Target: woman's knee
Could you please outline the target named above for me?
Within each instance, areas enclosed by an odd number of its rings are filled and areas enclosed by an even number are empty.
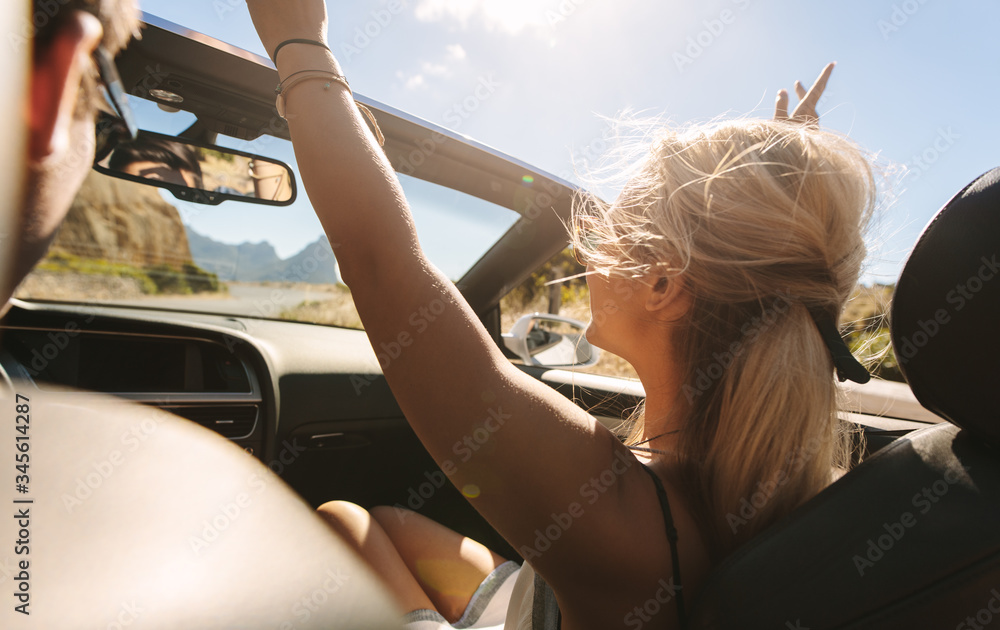
[[[371,521],[372,517],[367,510],[359,505],[348,501],[335,500],[324,503],[317,508],[318,515],[334,529],[341,534],[346,535],[352,532],[363,531],[367,529]]]

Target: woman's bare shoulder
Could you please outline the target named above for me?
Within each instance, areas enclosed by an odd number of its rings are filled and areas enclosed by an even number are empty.
[[[553,585],[565,622],[563,628],[595,627],[594,620],[599,618],[616,626],[628,625],[628,616],[649,603],[649,609],[662,609],[664,616],[656,615],[658,626],[670,627],[677,621],[676,600],[681,592],[686,602],[694,600],[711,567],[708,548],[692,511],[669,467],[645,458],[635,457],[627,482],[621,488],[620,504],[623,511],[619,531],[608,534],[606,540],[595,541],[593,557],[580,559],[582,566],[577,580],[569,584]],[[677,549],[681,575],[675,575],[663,514],[655,485],[639,464],[648,466],[663,484],[673,522],[678,532]]]

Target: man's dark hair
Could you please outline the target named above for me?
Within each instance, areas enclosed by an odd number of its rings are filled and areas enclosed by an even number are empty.
[[[94,15],[100,22],[103,28],[102,46],[114,57],[134,36],[138,36],[139,12],[136,0],[33,0],[32,7],[31,22],[34,28],[33,50],[36,58],[45,53],[59,30],[74,11],[83,11]],[[98,78],[96,65],[92,65],[82,80],[81,98],[77,108],[78,115],[87,115],[102,103],[103,99],[98,90]]]
[[[150,162],[162,164],[176,171],[185,170],[194,174],[196,179],[196,187],[202,188],[202,172],[197,154],[191,147],[168,139],[142,134],[136,141],[126,143],[117,147],[112,154],[107,167],[112,170],[123,170],[130,164],[137,162]]]

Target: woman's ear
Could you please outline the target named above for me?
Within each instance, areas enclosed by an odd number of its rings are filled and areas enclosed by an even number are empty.
[[[654,314],[665,321],[680,319],[688,310],[690,306],[690,295],[684,285],[682,276],[678,275],[654,277],[646,299],[646,310]]]
[[[54,154],[64,152],[70,143],[71,129],[79,99],[82,79],[86,70],[92,64],[91,55],[103,37],[103,29],[99,20],[92,14],[82,11],[73,11],[58,28],[49,44],[36,54],[32,65],[29,111],[29,155],[31,162],[36,163]]]

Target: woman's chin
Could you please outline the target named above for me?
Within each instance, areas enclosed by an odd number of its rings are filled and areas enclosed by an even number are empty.
[[[597,347],[603,350],[606,350],[601,340],[599,332],[595,330],[593,322],[591,321],[586,330],[584,335],[586,340],[593,346]]]

